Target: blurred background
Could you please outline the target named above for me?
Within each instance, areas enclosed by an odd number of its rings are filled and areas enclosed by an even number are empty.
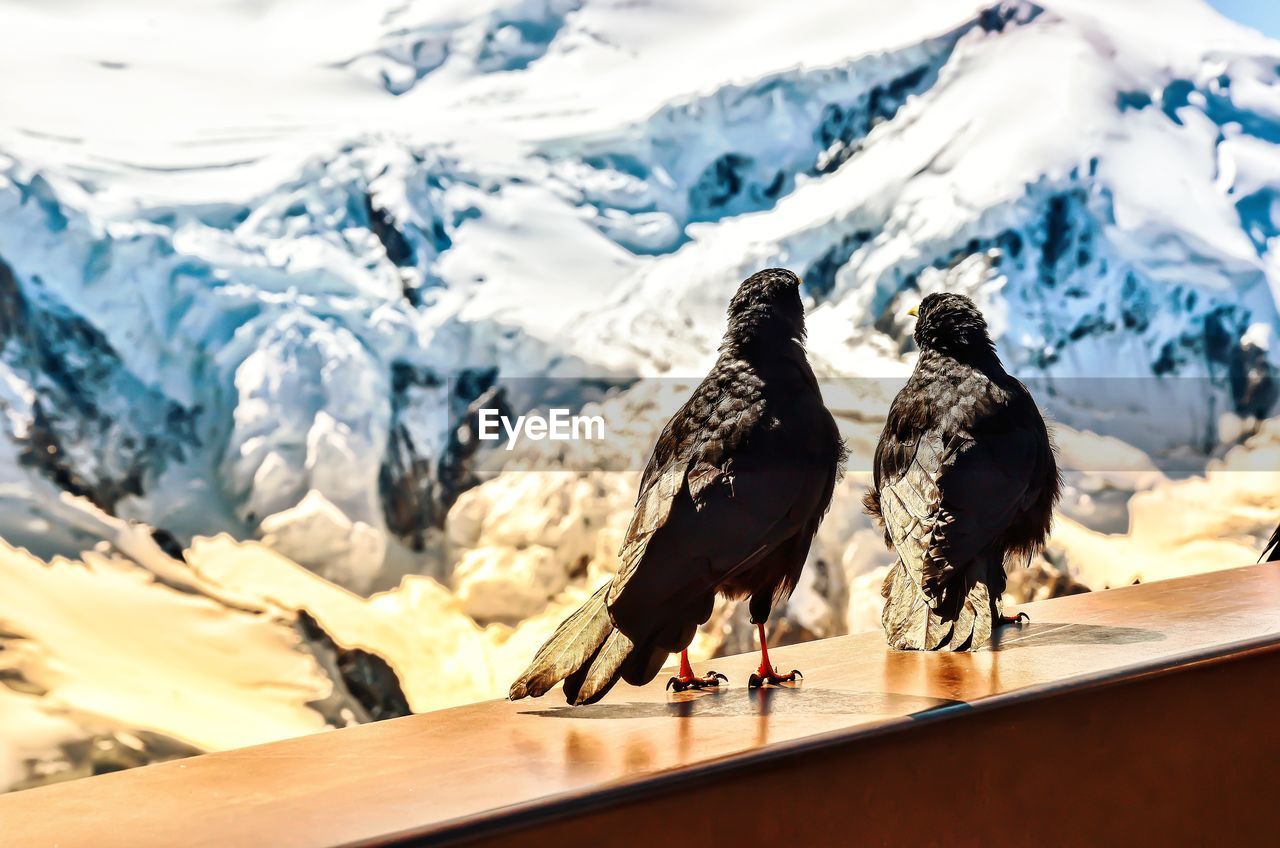
[[[1003,357],[1051,414],[1068,485],[1049,550],[1010,581],[1010,603],[1250,563],[1280,514],[1279,354],[1280,44],[1242,22],[1280,36],[1280,16],[1266,4],[1191,0],[683,2],[632,0],[201,0],[181,3],[0,0],[0,562],[0,791],[500,696],[560,618],[612,572],[644,459],[657,431],[713,360],[730,294],[751,271],[781,264],[804,277],[810,355],[853,454],[798,591],[770,625],[781,643],[878,628],[879,583],[891,558],[859,504],[885,409],[915,360],[906,309],[934,290],[965,291],[986,311]],[[479,443],[472,418],[480,405],[519,413],[556,406],[605,418],[609,437],[594,443]],[[753,648],[745,611],[722,605],[693,644],[697,659]]]

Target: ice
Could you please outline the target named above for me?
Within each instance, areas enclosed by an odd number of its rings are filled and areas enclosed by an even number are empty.
[[[295,506],[268,516],[261,525],[263,543],[332,582],[359,591],[367,591],[374,583],[384,561],[386,538],[380,529],[359,521],[355,522],[317,490],[313,489]]]

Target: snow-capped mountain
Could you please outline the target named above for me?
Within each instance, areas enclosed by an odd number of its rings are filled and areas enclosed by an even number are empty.
[[[854,449],[854,468],[791,618],[810,635],[850,627],[880,553],[855,504],[876,415],[912,362],[907,306],[943,287],[972,293],[989,316],[1003,356],[1060,422],[1064,457],[1076,467],[1066,539],[1110,563],[1093,531],[1125,531],[1134,490],[1165,485],[1166,461],[1197,472],[1241,441],[1229,467],[1274,470],[1270,442],[1255,433],[1277,403],[1280,315],[1280,45],[1225,20],[1199,0],[921,0],[837,2],[554,0],[264,2],[131,0],[107,5],[0,2],[0,66],[11,83],[0,88],[0,477],[0,537],[41,557],[76,555],[105,537],[98,522],[70,520],[64,492],[155,528],[171,553],[220,531],[265,545],[329,581],[361,593],[394,587],[405,574],[439,577],[457,593],[440,622],[476,642],[473,623],[539,621],[518,643],[531,642],[567,592],[608,571],[629,503],[635,459],[594,453],[590,462],[480,448],[464,423],[478,399],[520,410],[552,400],[611,411],[634,444],[646,446],[680,389],[655,377],[696,377],[715,355],[727,300],[741,278],[765,265],[787,265],[805,279],[811,350]],[[1254,476],[1230,525],[1203,526],[1244,552],[1274,515]],[[384,636],[352,646],[399,657],[401,679],[413,653]],[[202,748],[224,738],[120,719]],[[309,604],[271,593],[272,609],[305,610],[339,631]],[[1092,588],[1129,577],[1091,568]],[[459,686],[459,699],[486,693],[490,681]],[[568,469],[577,475],[514,472],[527,467]],[[412,706],[440,703],[409,686]]]
[[[252,535],[315,491],[368,534],[361,558],[382,559],[381,532],[412,538],[439,521],[454,483],[437,479],[457,412],[498,377],[696,374],[715,349],[729,292],[753,268],[782,263],[802,273],[812,302],[811,348],[832,377],[876,377],[901,373],[909,328],[898,315],[923,292],[961,284],[992,316],[1004,354],[1025,377],[1210,377],[1220,398],[1192,391],[1172,444],[1203,441],[1221,410],[1265,415],[1275,394],[1232,390],[1231,369],[1262,366],[1277,318],[1271,240],[1280,116],[1277,47],[1194,4],[912,2],[901,6],[690,4],[679,11],[645,4],[560,2],[341,6],[202,4],[195,20],[141,3],[106,10],[8,9],[6,58],[31,86],[5,87],[0,246],[14,319],[5,360],[30,409],[13,428],[29,467],[69,490],[187,537],[221,529]]]

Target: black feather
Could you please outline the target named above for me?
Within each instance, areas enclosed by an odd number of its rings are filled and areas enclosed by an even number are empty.
[[[1262,557],[1262,561],[1276,561],[1280,560],[1280,526],[1277,526],[1266,546]]]
[[[1045,544],[1060,486],[1052,442],[1044,420],[1025,386],[1003,370],[981,313],[966,296],[943,294],[927,296],[919,308],[915,337],[921,353],[913,374],[894,400],[876,450],[873,485],[864,498],[865,509],[884,526],[886,543],[899,557],[885,580],[883,624],[890,646],[900,649],[970,650],[988,639],[1005,583],[1005,564],[1026,560]]]

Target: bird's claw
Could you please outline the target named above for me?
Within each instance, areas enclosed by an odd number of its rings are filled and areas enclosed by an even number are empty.
[[[1016,615],[1011,616],[1001,615],[999,617],[998,624],[1002,625],[1013,624],[1020,624],[1025,621],[1029,623],[1030,619],[1029,615],[1023,611],[1019,611]]]
[[[756,673],[751,674],[748,680],[748,688],[758,688],[768,685],[778,685],[803,679],[803,674],[798,670],[793,669],[791,672],[785,675],[779,675],[771,671],[764,674]]]
[[[697,690],[718,687],[721,681],[728,682],[728,678],[724,674],[714,671],[710,671],[703,677],[696,677],[682,678],[674,675],[668,680],[665,688],[679,693],[690,689]]]

